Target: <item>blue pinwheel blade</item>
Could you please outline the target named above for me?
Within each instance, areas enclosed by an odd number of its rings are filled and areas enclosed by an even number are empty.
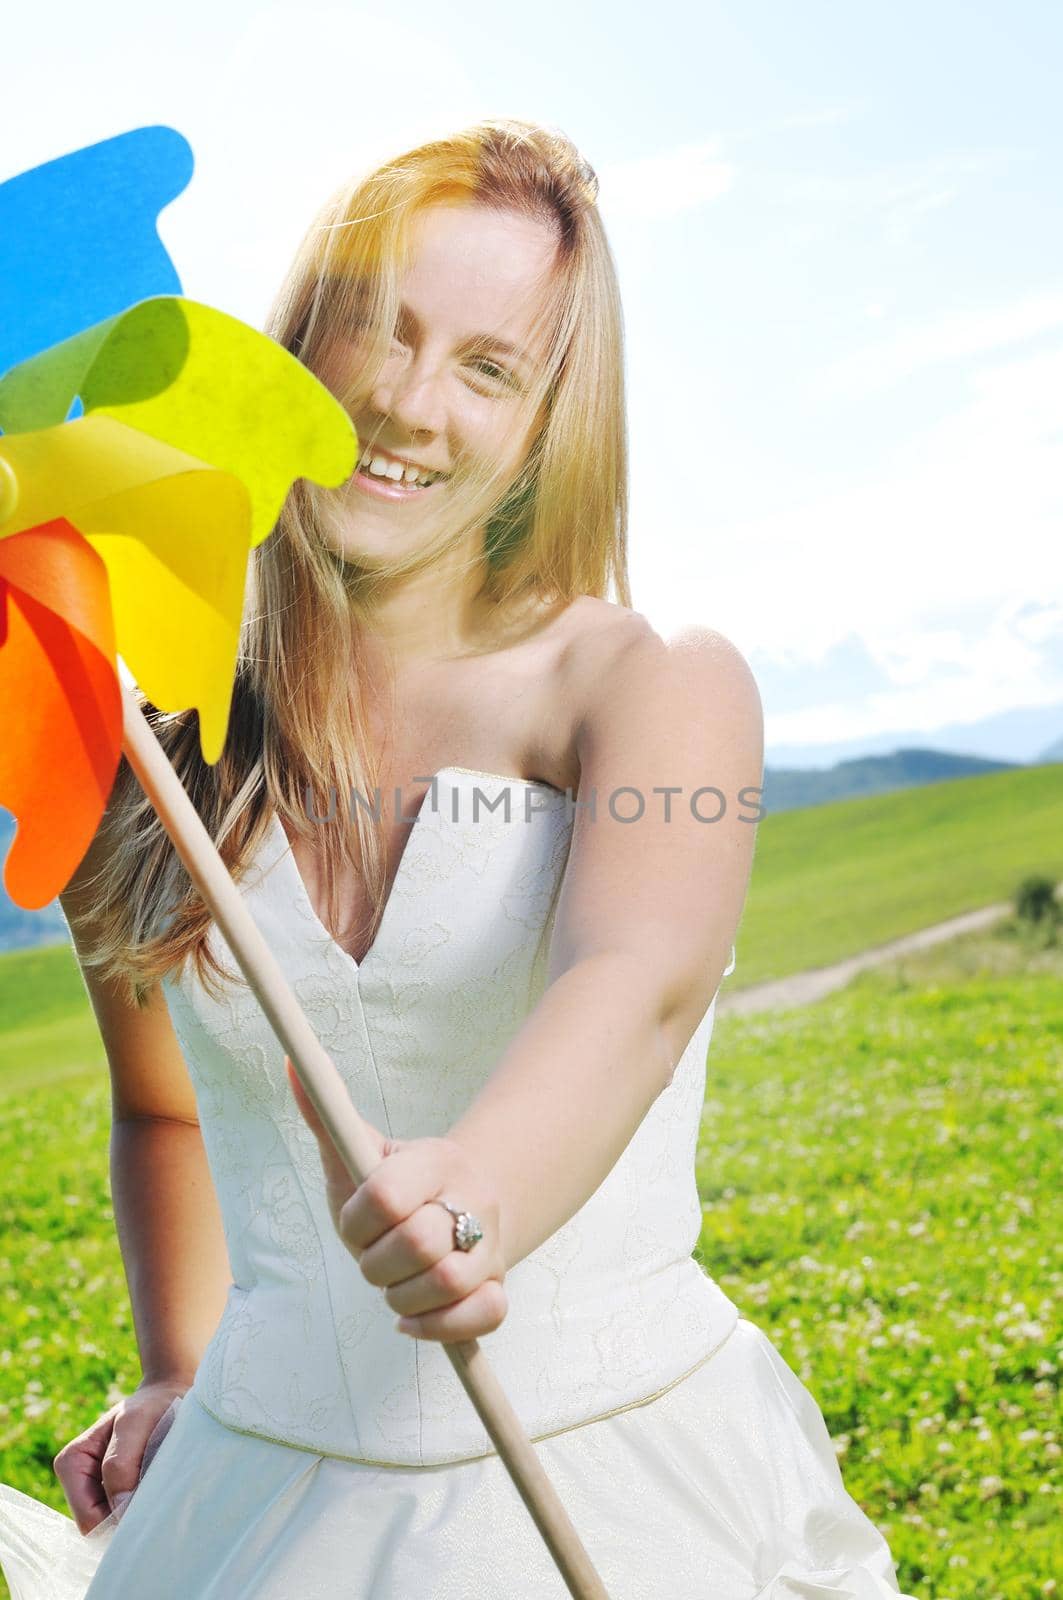
[[[135,129],[44,163],[0,184],[0,373],[149,296],[181,294],[181,281],[157,231],[157,214],[189,184],[194,164],[191,147],[177,131],[162,125]]]

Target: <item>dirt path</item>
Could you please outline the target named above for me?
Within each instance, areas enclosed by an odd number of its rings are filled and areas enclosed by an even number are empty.
[[[729,993],[725,978],[717,1003],[717,1015],[784,1009],[811,1003],[844,986],[859,972],[911,951],[923,949],[961,934],[982,929],[1013,913],[1014,907],[1009,901],[963,914],[868,950],[830,966],[805,971]]]

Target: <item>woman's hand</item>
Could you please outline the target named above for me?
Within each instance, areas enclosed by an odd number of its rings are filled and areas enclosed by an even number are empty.
[[[128,1396],[122,1398],[87,1429],[66,1444],[55,1457],[52,1465],[65,1493],[79,1531],[85,1536],[114,1510],[121,1511],[139,1484],[143,1454],[150,1436],[175,1397],[184,1395],[192,1386],[189,1382],[161,1380],[152,1382],[144,1381]]]
[[[402,1315],[397,1328],[414,1336],[446,1342],[473,1339],[495,1330],[504,1319],[509,1305],[502,1285],[505,1273],[498,1199],[491,1185],[470,1163],[464,1149],[445,1137],[395,1141],[371,1129],[382,1160],[361,1185],[355,1185],[288,1058],[284,1059],[295,1102],[318,1140],[327,1186],[328,1204],[337,1232],[369,1283],[383,1288],[388,1306]],[[434,1200],[439,1196],[470,1212],[479,1220],[484,1236],[466,1252],[454,1247],[454,1217]]]

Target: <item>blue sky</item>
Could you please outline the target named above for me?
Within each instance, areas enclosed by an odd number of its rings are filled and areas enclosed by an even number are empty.
[[[33,7],[5,23],[2,127],[6,175],[133,126],[165,121],[191,140],[198,166],[190,187],[163,213],[160,229],[189,293],[257,324],[317,204],[345,177],[386,154],[490,112],[561,125],[600,173],[600,203],[618,261],[627,322],[632,462],[632,601],[666,636],[690,621],[717,627],[746,653],[762,689],[769,756],[811,762],[915,741],[1004,753],[985,730],[1016,707],[1028,708],[1029,755],[1048,741],[1052,707],[1063,707],[1063,160],[1063,9],[1023,0],[674,4],[405,4],[400,13],[294,0],[272,5],[194,0],[179,10],[106,0],[93,6]]]

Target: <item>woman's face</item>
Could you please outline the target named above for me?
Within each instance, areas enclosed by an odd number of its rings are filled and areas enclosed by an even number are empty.
[[[556,230],[542,221],[473,204],[445,203],[425,208],[413,219],[411,265],[400,285],[400,313],[392,347],[371,385],[351,405],[360,448],[359,469],[337,494],[341,510],[328,541],[347,559],[406,554],[433,532],[453,475],[478,467],[502,471],[499,497],[517,477],[545,417],[544,407],[530,422],[520,406],[528,383],[545,354],[544,308],[558,241]],[[320,375],[327,386],[341,393],[356,376],[361,356],[357,333],[330,341]],[[421,475],[444,474],[425,488],[411,480],[414,469]]]

